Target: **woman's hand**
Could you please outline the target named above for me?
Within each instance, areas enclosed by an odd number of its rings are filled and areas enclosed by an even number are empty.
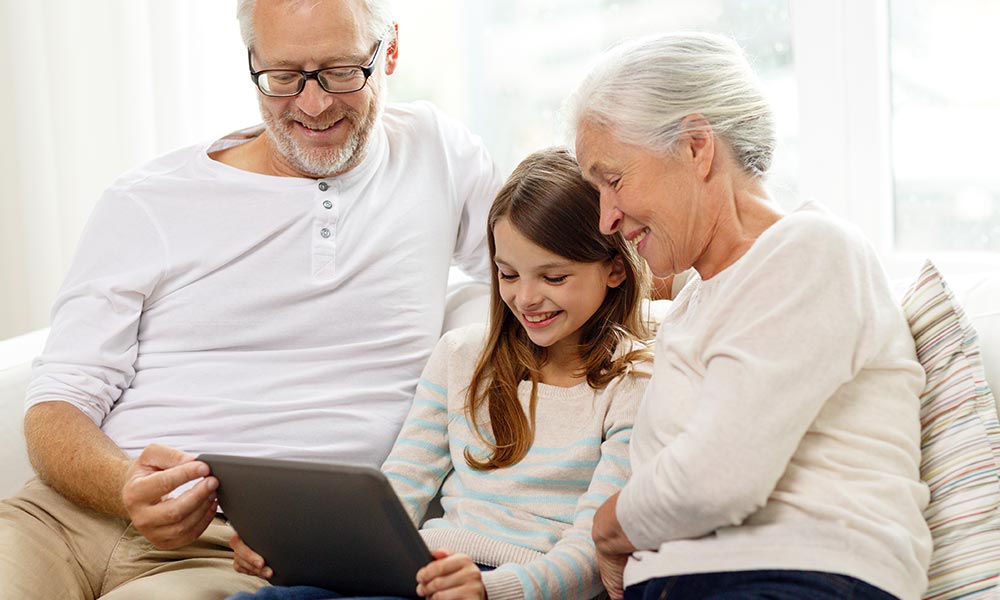
[[[438,549],[432,553],[435,560],[417,572],[417,594],[430,600],[463,600],[467,599],[486,600],[486,593],[479,567],[465,554],[453,554],[448,549]]]
[[[616,516],[616,507],[619,494],[615,493],[596,511],[593,521],[592,534],[598,554],[598,566],[602,581],[609,595],[612,600],[621,600],[624,594],[623,581],[623,571],[629,557],[636,549],[629,540],[622,528]]]
[[[233,566],[235,571],[245,574],[256,576],[265,579],[270,579],[273,575],[273,570],[267,566],[263,558],[244,543],[237,533],[230,538],[230,545],[234,552]]]

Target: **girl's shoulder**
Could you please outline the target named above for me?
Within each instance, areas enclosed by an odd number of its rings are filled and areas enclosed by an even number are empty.
[[[450,330],[443,334],[438,343],[438,351],[444,351],[450,354],[457,352],[465,353],[474,352],[478,353],[482,348],[486,341],[488,329],[487,325],[483,323],[476,323],[467,325]]]

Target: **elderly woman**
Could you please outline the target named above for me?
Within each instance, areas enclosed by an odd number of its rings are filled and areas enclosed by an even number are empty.
[[[693,268],[698,274],[676,297],[657,337],[654,375],[638,415],[630,444],[634,475],[595,515],[593,536],[601,557],[602,576],[612,598],[919,598],[924,588],[932,540],[922,515],[929,493],[919,477],[919,401],[924,379],[905,320],[894,301],[875,252],[859,233],[810,202],[785,215],[771,200],[765,180],[774,147],[773,120],[758,83],[740,48],[726,37],[685,32],[637,40],[610,50],[567,102],[581,170],[600,193],[602,231],[607,235],[620,230],[661,278]]]

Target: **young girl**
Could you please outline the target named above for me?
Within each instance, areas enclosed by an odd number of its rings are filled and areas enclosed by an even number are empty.
[[[623,485],[629,475],[628,444],[634,415],[648,378],[647,331],[640,314],[646,279],[633,250],[618,233],[608,238],[598,231],[599,196],[581,177],[575,159],[564,150],[552,149],[533,153],[518,166],[498,195],[489,214],[488,239],[493,271],[489,328],[472,326],[449,332],[439,341],[420,380],[411,411],[383,468],[415,524],[423,521],[429,502],[440,492],[444,515],[424,522],[421,533],[437,559],[418,572],[416,594],[426,597],[488,597],[492,600],[532,597],[593,598],[603,590],[590,531],[595,509]],[[260,556],[234,537],[235,570],[265,577],[271,575]],[[332,596],[313,588],[264,588],[252,598],[315,598]]]

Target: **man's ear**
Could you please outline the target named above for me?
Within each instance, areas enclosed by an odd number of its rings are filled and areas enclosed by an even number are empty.
[[[386,75],[391,75],[395,70],[398,58],[398,24],[393,23],[391,30],[389,43],[386,51],[385,70]]]
[[[627,276],[623,257],[619,254],[612,259],[612,268],[608,276],[607,285],[610,288],[615,288],[622,284],[626,280]]]
[[[682,150],[689,156],[695,167],[695,171],[701,179],[706,179],[711,174],[715,151],[714,143],[715,135],[710,123],[698,112],[685,117],[682,121],[681,129],[684,133]]]

